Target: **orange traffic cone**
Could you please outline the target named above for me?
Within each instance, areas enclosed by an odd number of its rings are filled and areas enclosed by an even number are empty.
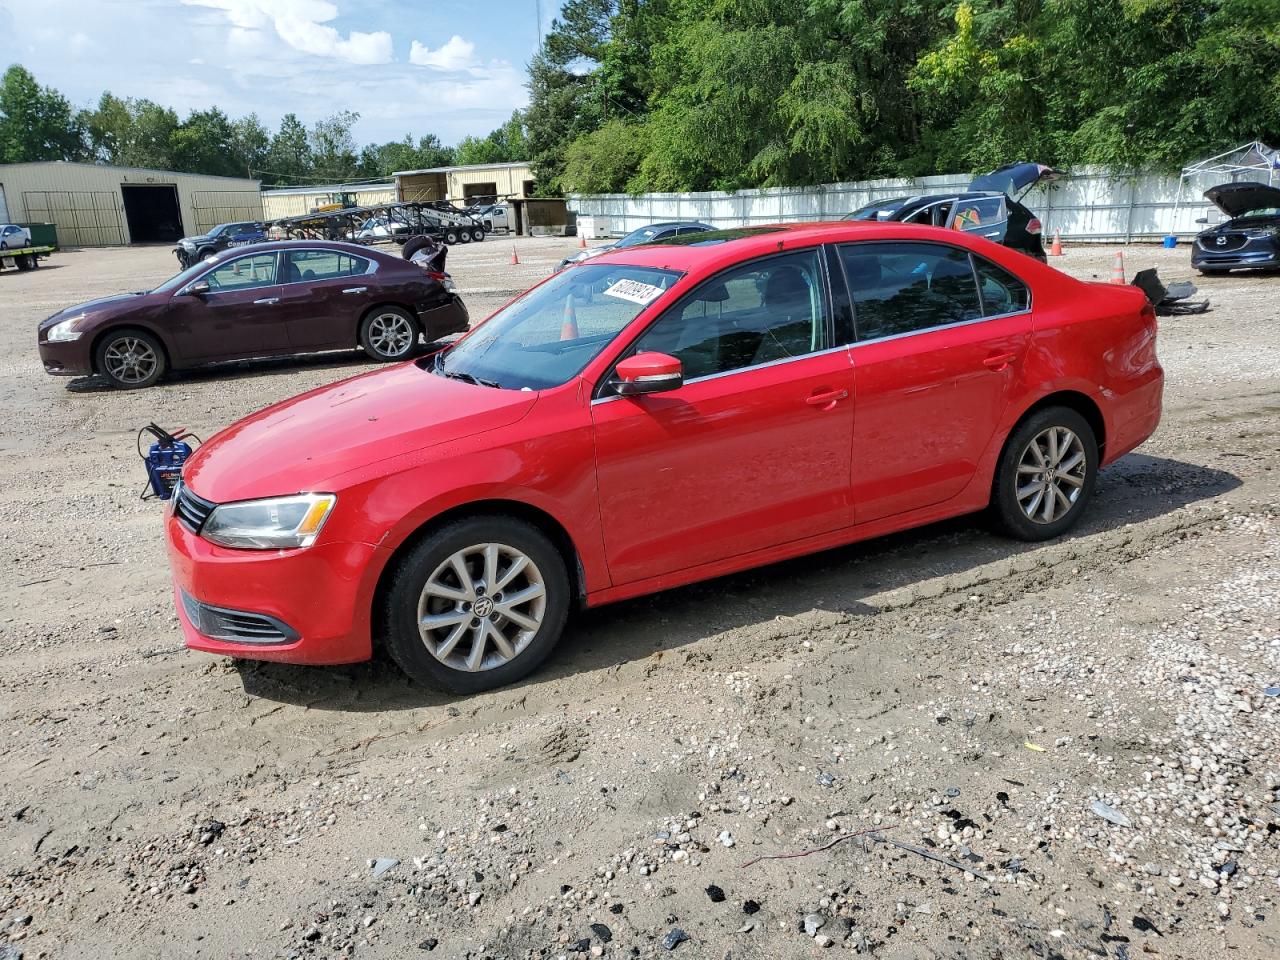
[[[586,248],[585,236],[580,234],[579,237],[579,245],[578,245],[581,250]]]
[[[1055,231],[1054,237],[1051,245],[1050,256],[1063,256],[1063,252],[1060,234],[1060,229]]]
[[[513,265],[517,265],[520,263],[516,249],[513,244],[513,248],[510,263]]]
[[[579,335],[573,296],[571,292],[566,298],[560,335],[560,341],[573,340],[578,339]]]
[[[1116,285],[1125,285],[1127,282],[1125,276],[1123,252],[1117,250],[1110,283]]]

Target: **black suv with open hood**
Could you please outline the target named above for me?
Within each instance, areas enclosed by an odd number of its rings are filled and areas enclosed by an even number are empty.
[[[843,219],[918,223],[972,232],[1045,262],[1041,221],[1019,199],[1037,183],[1061,178],[1062,173],[1044,164],[1021,162],[1006,165],[973,180],[967,192],[918,196],[876,201],[848,215]]]
[[[1222,184],[1205,191],[1204,196],[1230,219],[1197,235],[1192,247],[1192,267],[1205,274],[1217,273],[1240,268],[1280,268],[1280,187],[1249,181]]]

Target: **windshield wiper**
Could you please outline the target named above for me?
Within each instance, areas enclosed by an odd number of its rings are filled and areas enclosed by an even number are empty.
[[[446,377],[486,387],[495,388],[500,388],[500,384],[495,381],[479,378],[469,373],[462,371],[446,371],[437,365],[437,372]]]

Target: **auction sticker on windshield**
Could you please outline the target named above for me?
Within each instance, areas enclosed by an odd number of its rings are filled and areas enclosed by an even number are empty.
[[[604,291],[605,295],[644,305],[649,304],[664,292],[662,288],[634,280],[623,279],[616,282]]]

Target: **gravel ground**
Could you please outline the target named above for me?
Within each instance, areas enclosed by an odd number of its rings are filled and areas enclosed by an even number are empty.
[[[167,249],[62,252],[36,273],[0,273],[0,387],[7,423],[0,439],[0,596],[8,667],[0,675],[0,957],[630,957],[785,958],[844,952],[884,958],[1274,958],[1280,949],[1280,514],[1275,466],[1280,462],[1280,278],[1235,276],[1198,281],[1214,305],[1206,316],[1162,319],[1160,347],[1168,378],[1164,424],[1148,444],[1102,473],[1090,513],[1072,537],[1036,547],[1002,540],[969,518],[591,612],[576,618],[550,664],[519,686],[459,700],[411,685],[384,663],[326,670],[236,663],[184,651],[172,610],[157,504],[137,499],[144,475],[133,449],[135,431],[150,419],[208,434],[267,403],[368,368],[359,354],[255,363],[175,376],[154,390],[124,394],[44,376],[35,351],[35,321],[76,300],[149,285],[174,271]],[[517,240],[521,265],[510,266],[511,240],[454,249],[449,264],[477,318],[547,273],[574,240]],[[1167,280],[1190,275],[1185,249],[1128,248],[1129,271],[1156,263]],[[1109,275],[1114,248],[1071,248],[1059,265],[1078,276]]]

